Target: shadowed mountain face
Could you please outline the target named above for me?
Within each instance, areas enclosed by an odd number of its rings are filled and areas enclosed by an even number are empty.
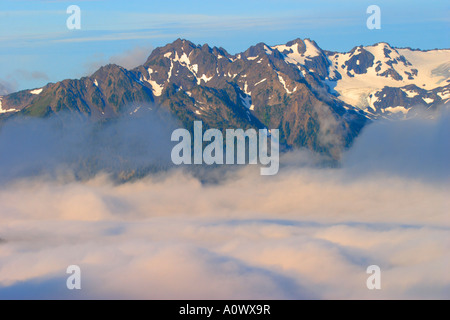
[[[106,120],[119,117],[125,112],[129,113],[129,105],[137,106],[133,112],[139,111],[139,105],[157,104],[167,109],[187,128],[192,128],[193,121],[202,120],[205,128],[256,128],[279,129],[281,142],[288,147],[304,147],[336,156],[336,150],[349,145],[368,121],[381,117],[413,115],[416,109],[436,109],[450,100],[448,74],[441,72],[450,59],[449,50],[437,50],[425,52],[408,49],[396,49],[382,43],[367,47],[356,47],[348,53],[324,52],[314,41],[297,39],[286,44],[271,47],[262,43],[251,47],[243,53],[232,55],[222,48],[212,48],[207,45],[198,46],[186,40],[179,39],[172,43],[154,50],[143,65],[131,70],[115,65],[104,66],[89,77],[49,84],[39,89],[23,91],[0,97],[0,119],[15,118],[22,115],[44,117],[64,111],[89,117],[94,120]]]

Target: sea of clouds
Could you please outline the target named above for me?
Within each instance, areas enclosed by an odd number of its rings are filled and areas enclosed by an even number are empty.
[[[352,148],[345,152],[339,166],[332,168],[322,165],[321,156],[302,150],[282,155],[279,173],[274,176],[260,176],[258,166],[241,166],[237,169],[217,172],[213,182],[207,182],[189,168],[172,168],[120,184],[106,172],[98,172],[92,177],[78,179],[58,169],[49,173],[36,168],[36,159],[54,168],[69,151],[54,153],[65,144],[70,152],[90,149],[83,144],[84,135],[71,135],[69,140],[62,139],[53,125],[42,136],[17,130],[14,126],[1,128],[0,137],[0,298],[40,298],[73,299],[83,298],[194,299],[315,299],[450,298],[449,246],[450,120],[447,112],[432,119],[414,119],[400,122],[382,121],[370,124],[356,140]],[[145,121],[146,134],[132,124],[130,133],[114,144],[127,151],[131,143],[138,143],[145,157],[159,152],[170,154],[170,139],[161,133],[167,126]],[[82,270],[82,290],[69,291],[66,287],[66,267],[77,264]],[[381,268],[381,290],[368,290],[366,268],[375,264]],[[159,130],[158,144],[144,149],[140,141],[155,133],[152,128]],[[26,125],[33,132],[37,127]],[[101,152],[104,161],[109,158]]]

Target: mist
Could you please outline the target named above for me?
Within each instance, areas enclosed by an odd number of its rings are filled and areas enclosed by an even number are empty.
[[[274,176],[260,176],[258,166],[237,166],[227,169],[206,170],[215,183],[207,183],[189,168],[168,168],[118,183],[113,170],[99,170],[83,179],[67,178],[74,167],[63,160],[74,153],[96,153],[100,144],[94,144],[93,150],[85,146],[92,134],[90,126],[86,136],[75,130],[60,139],[52,136],[52,124],[42,131],[41,123],[27,126],[25,134],[14,126],[1,128],[0,137],[0,165],[1,169],[0,198],[0,299],[28,298],[77,299],[81,298],[166,299],[411,299],[450,298],[449,252],[448,148],[449,118],[447,113],[433,119],[415,119],[410,121],[373,123],[363,130],[338,167],[326,167],[324,156],[300,149],[281,156],[279,173]],[[129,167],[148,167],[145,159],[163,161],[165,153],[170,154],[170,127],[159,118],[153,122],[144,116],[142,126],[115,124],[103,136],[117,138],[112,132],[120,132],[121,148],[107,148],[112,154],[99,152],[102,162],[119,150],[124,154],[130,153],[129,146],[163,130],[158,139],[149,139],[148,143],[158,143],[128,158],[137,160]],[[82,290],[72,292],[66,288],[66,267],[78,264],[82,271]],[[368,290],[366,268],[373,263],[381,267],[382,290]],[[36,170],[32,164],[47,163],[47,170]],[[44,132],[37,138],[35,132]]]
[[[123,116],[102,122],[96,122],[86,117],[68,113],[63,113],[43,119],[39,118],[18,118],[5,123],[0,129],[0,184],[16,179],[31,176],[48,176],[55,179],[62,176],[71,177],[75,179],[88,179],[101,172],[110,174],[112,178],[125,181],[129,178],[137,178],[152,172],[165,169],[171,165],[170,154],[171,149],[170,136],[173,130],[179,127],[178,122],[166,111],[153,104],[142,104],[126,106]]]

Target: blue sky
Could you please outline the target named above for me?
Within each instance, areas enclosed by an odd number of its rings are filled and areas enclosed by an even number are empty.
[[[370,1],[360,0],[326,1],[263,0],[193,1],[97,0],[71,1],[45,0],[1,0],[0,8],[0,84],[12,90],[19,90],[39,87],[49,82],[54,82],[67,78],[77,78],[88,75],[101,65],[110,62],[122,62],[129,65],[143,63],[154,47],[165,45],[180,37],[188,39],[198,44],[208,43],[212,46],[221,46],[231,53],[241,52],[260,41],[271,45],[280,44],[296,38],[312,38],[325,50],[347,51],[357,45],[366,45],[384,41],[394,46],[428,49],[449,47],[449,20],[450,6],[447,1],[430,0],[426,1]],[[81,30],[68,30],[66,26],[67,15],[66,10],[71,3],[81,7]],[[367,15],[366,10],[371,3],[381,7],[381,30],[369,30],[366,26]]]

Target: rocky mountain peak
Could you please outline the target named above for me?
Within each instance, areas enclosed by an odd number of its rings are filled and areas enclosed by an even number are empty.
[[[188,128],[194,120],[202,120],[206,126],[220,128],[280,128],[280,138],[287,147],[303,146],[318,151],[330,151],[333,147],[320,140],[325,125],[331,119],[342,145],[348,145],[368,120],[393,114],[403,116],[412,115],[417,106],[433,110],[450,101],[447,66],[450,62],[450,50],[440,50],[423,52],[395,48],[386,43],[380,43],[370,46],[358,46],[346,53],[324,51],[311,39],[295,39],[283,45],[270,46],[264,43],[259,43],[236,55],[229,54],[225,49],[195,44],[187,40],[178,39],[165,46],[154,49],[144,64],[132,70],[111,64],[102,67],[89,77],[72,80],[66,80],[40,88],[23,91],[3,96],[1,100],[0,120],[23,115],[44,116],[64,110],[83,114],[95,119],[107,119],[120,116],[128,106],[143,103],[155,103],[169,110]]]

